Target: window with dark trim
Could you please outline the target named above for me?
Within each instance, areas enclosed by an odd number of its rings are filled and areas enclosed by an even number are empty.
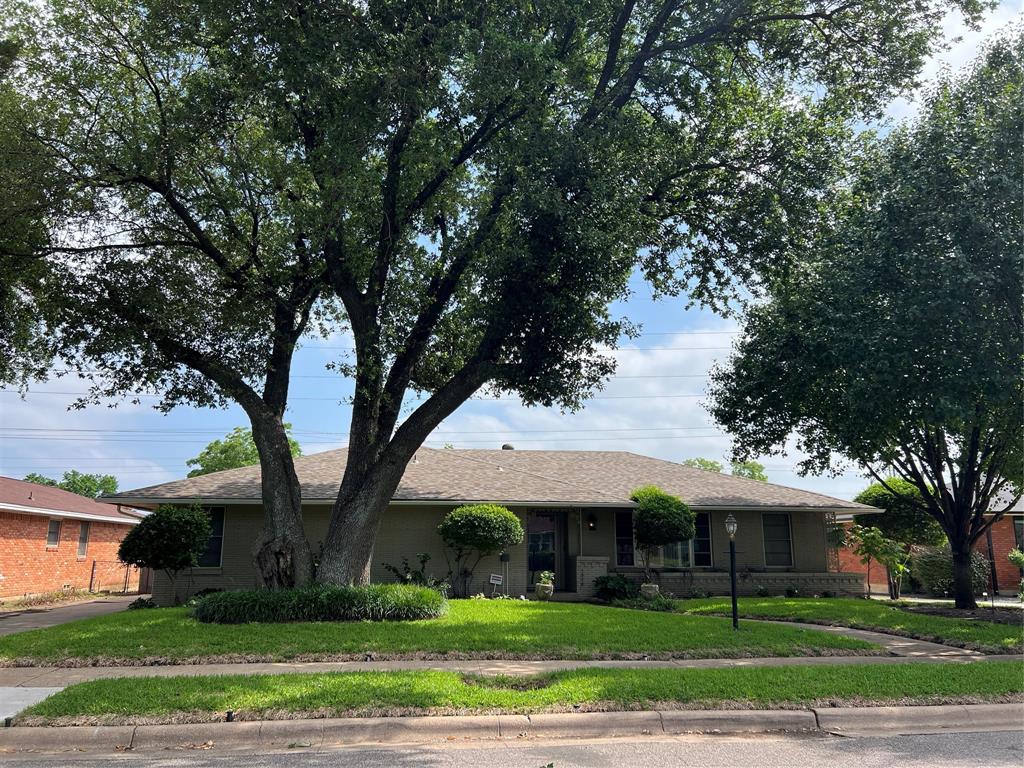
[[[710,513],[698,513],[695,517],[695,534],[692,544],[692,562],[695,567],[709,567],[713,566],[712,555],[712,546]]]
[[[633,520],[632,511],[617,511],[615,517],[616,566],[635,566]]]
[[[1024,550],[1024,516],[1012,516],[1015,540],[1015,545],[1017,549]]]
[[[48,548],[57,548],[60,540],[61,524],[61,519],[50,519],[48,523],[46,546]]]
[[[793,563],[790,522],[789,515],[785,513],[763,513],[762,519],[765,559],[765,565],[769,567],[792,567]]]
[[[80,522],[77,555],[78,558],[82,558],[86,557],[88,546],[90,531],[90,523],[86,521]]]
[[[224,507],[215,507],[206,510],[210,518],[211,534],[204,551],[199,558],[198,567],[220,567],[222,563],[222,556],[224,521]]]

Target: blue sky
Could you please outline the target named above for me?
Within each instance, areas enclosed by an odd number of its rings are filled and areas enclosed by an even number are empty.
[[[685,299],[652,301],[644,283],[636,279],[632,298],[616,308],[643,326],[643,334],[616,353],[617,373],[578,414],[562,414],[553,409],[523,408],[515,399],[469,401],[440,427],[427,445],[490,448],[509,442],[521,449],[591,449],[632,451],[675,461],[697,456],[721,459],[729,452],[730,440],[712,423],[703,406],[707,370],[717,361],[726,358],[735,335],[735,323],[706,311],[685,308]],[[74,411],[67,409],[85,385],[72,377],[34,385],[23,401],[12,391],[0,391],[0,475],[20,478],[32,471],[58,478],[67,469],[114,474],[123,490],[168,481],[185,475],[185,459],[196,455],[207,442],[248,421],[238,407],[221,410],[180,408],[165,416],[152,409],[153,398]],[[346,444],[349,410],[342,402],[351,387],[323,367],[350,345],[341,338],[309,344],[296,355],[289,419],[306,454]],[[1024,18],[1017,3],[1005,2],[987,16],[980,30],[967,30],[957,14],[950,14],[944,26],[950,48],[930,61],[921,76],[925,83],[945,66],[956,69],[974,57],[980,42],[1013,21]],[[771,481],[851,499],[867,482],[853,469],[838,477],[798,477],[793,468],[800,455],[792,452],[788,456],[763,458]],[[891,120],[905,119],[915,114],[915,95],[911,93],[889,106]]]

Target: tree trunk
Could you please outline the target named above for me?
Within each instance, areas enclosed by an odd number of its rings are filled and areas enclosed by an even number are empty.
[[[971,563],[971,549],[969,544],[962,542],[955,544],[951,542],[953,565],[953,590],[956,609],[975,609],[977,606],[974,593]]]
[[[311,583],[313,576],[313,558],[303,524],[301,502],[301,491],[284,426],[280,418],[270,414],[250,415],[254,440],[260,456],[264,513],[264,525],[257,538],[252,551],[256,570],[264,586],[268,588],[292,588]]]
[[[381,519],[391,500],[394,487],[371,476],[365,481],[354,496],[339,494],[332,511],[332,522],[336,520],[340,523],[330,527],[324,547],[322,560],[317,570],[316,581],[322,583],[348,585],[369,583],[371,560],[375,541]]]

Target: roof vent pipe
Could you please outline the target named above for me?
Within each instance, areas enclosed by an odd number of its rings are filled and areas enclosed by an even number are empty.
[[[503,450],[514,450],[514,446],[510,443],[506,443],[501,446],[502,451]]]

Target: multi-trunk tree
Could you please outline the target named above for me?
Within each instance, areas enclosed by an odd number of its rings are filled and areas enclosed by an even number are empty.
[[[1024,130],[1024,36],[1018,33],[993,41],[975,65],[960,77],[942,81],[926,98],[920,118],[865,151],[848,186],[830,196],[831,226],[823,228],[800,268],[772,289],[771,299],[749,313],[735,357],[713,375],[713,415],[733,434],[740,456],[781,451],[792,434],[807,457],[805,471],[827,472],[842,455],[860,464],[888,491],[912,506],[921,503],[948,538],[952,552],[956,606],[975,606],[971,577],[971,548],[1024,492],[1024,394],[1021,371],[1024,360],[1024,248],[1019,173],[1024,158],[1020,138]],[[911,484],[913,495],[889,479],[895,476]]]
[[[317,576],[327,582],[364,580],[381,516],[413,453],[435,427],[482,386],[519,395],[525,403],[575,408],[615,367],[606,351],[632,326],[608,310],[639,270],[659,294],[681,294],[713,308],[778,280],[808,235],[852,119],[871,114],[915,78],[951,6],[976,19],[983,6],[975,0],[872,0],[684,2],[412,2],[328,3],[137,0],[51,0],[24,5],[5,2],[3,37],[18,40],[22,53],[7,81],[15,105],[1,117],[17,145],[41,154],[48,168],[44,241],[5,246],[6,258],[43,260],[46,274],[28,286],[39,297],[61,297],[50,325],[72,367],[98,371],[97,394],[154,390],[164,394],[163,407],[236,401],[248,413],[260,455],[267,522],[255,555],[268,585],[305,582],[313,563],[301,529],[300,495],[283,426],[292,354],[303,335],[349,330],[355,349],[334,368],[354,383],[348,456]]]

